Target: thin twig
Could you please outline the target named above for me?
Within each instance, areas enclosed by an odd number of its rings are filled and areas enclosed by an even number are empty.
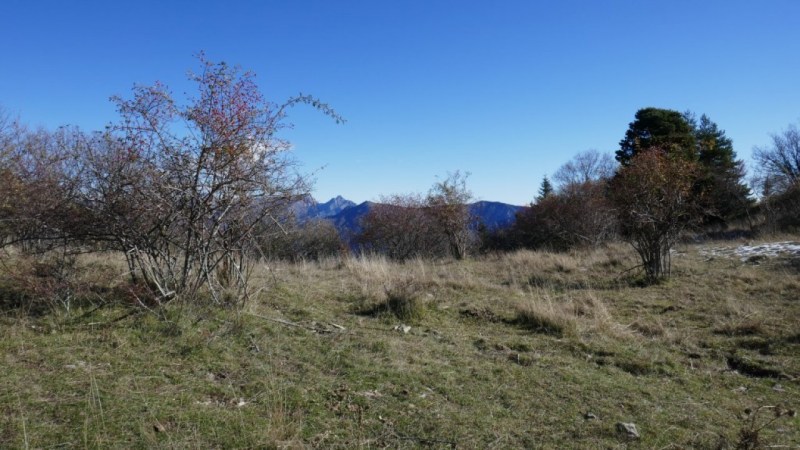
[[[288,326],[300,328],[308,330],[317,333],[331,333],[331,330],[316,328],[307,326],[297,323],[282,319],[268,317],[252,313],[246,313],[254,317],[273,322]],[[347,331],[343,326],[331,323],[330,325],[340,330]]]

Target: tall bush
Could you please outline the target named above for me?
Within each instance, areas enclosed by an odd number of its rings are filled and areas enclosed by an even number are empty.
[[[698,220],[699,214],[696,195],[692,192],[697,176],[697,165],[682,158],[671,156],[659,148],[652,148],[635,155],[628,165],[621,168],[611,183],[610,196],[616,208],[622,237],[631,244],[640,256],[645,274],[649,280],[653,281],[670,275],[671,265],[671,256],[670,251],[677,241],[682,231]]]

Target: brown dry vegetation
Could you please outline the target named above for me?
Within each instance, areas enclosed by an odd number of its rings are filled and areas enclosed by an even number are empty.
[[[319,262],[263,264],[252,277],[260,292],[240,310],[206,306],[197,298],[150,311],[133,305],[125,287],[124,263],[100,257],[78,259],[75,295],[67,312],[59,301],[38,309],[27,307],[34,297],[12,282],[22,264],[36,263],[13,255],[4,256],[0,292],[5,308],[1,321],[0,447],[277,448],[532,448],[730,448],[753,443],[791,447],[800,446],[800,418],[789,413],[800,406],[800,273],[796,259],[769,259],[758,265],[700,255],[697,246],[681,246],[673,257],[673,279],[649,286],[625,269],[638,265],[636,255],[626,247],[612,245],[590,251],[565,254],[523,251],[468,260],[432,262],[412,259],[400,264],[379,257],[330,259]],[[616,422],[635,422],[642,438],[631,442],[616,433]]]

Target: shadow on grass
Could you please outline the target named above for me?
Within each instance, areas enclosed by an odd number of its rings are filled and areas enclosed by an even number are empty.
[[[0,284],[0,312],[5,313],[18,313],[30,316],[39,317],[45,315],[52,309],[52,305],[33,299],[22,290],[6,284]]]
[[[551,277],[544,274],[531,275],[527,280],[527,284],[534,287],[550,289],[557,292],[564,292],[578,290],[613,290],[626,285],[625,280],[608,279],[598,280],[576,279],[564,279],[557,277]]]
[[[793,257],[788,257],[783,259],[782,262],[783,262],[782,267],[786,269],[795,274],[800,274],[800,256]]]
[[[518,312],[516,317],[508,319],[502,319],[503,322],[509,325],[518,327],[540,334],[552,336],[560,338],[565,336],[568,333],[571,323],[563,318],[553,314],[532,310]]]
[[[527,280],[527,284],[533,287],[549,289],[559,293],[564,292],[580,290],[600,290],[604,291],[613,290],[630,287],[639,288],[646,288],[661,284],[669,280],[665,278],[651,279],[641,274],[623,274],[615,278],[595,279],[565,279],[557,277],[547,276],[547,274],[538,274],[530,276]]]
[[[728,367],[733,370],[737,371],[741,374],[746,376],[758,378],[765,378],[784,379],[789,377],[781,371],[767,366],[765,362],[747,358],[732,354],[726,358]]]
[[[359,316],[377,318],[385,315],[389,313],[389,309],[385,303],[373,303],[355,307],[353,310],[354,314]]]

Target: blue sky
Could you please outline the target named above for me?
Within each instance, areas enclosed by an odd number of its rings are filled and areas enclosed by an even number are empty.
[[[87,130],[99,129],[117,117],[108,96],[129,94],[133,83],[165,82],[177,94],[192,90],[184,75],[198,65],[193,55],[202,50],[210,60],[232,63],[254,71],[265,96],[278,102],[300,92],[311,94],[330,104],[349,121],[341,126],[311,109],[293,109],[289,119],[296,127],[284,135],[294,143],[294,155],[306,172],[316,172],[315,196],[321,200],[340,194],[355,201],[375,199],[382,194],[426,191],[436,178],[456,169],[473,173],[468,183],[477,198],[523,204],[533,199],[541,179],[578,152],[591,148],[613,152],[638,108],[653,106],[708,114],[733,139],[738,155],[749,163],[753,146],[769,144],[769,135],[800,119],[800,1],[737,1],[390,1],[138,1],[134,2],[2,0],[0,14],[4,18],[0,33],[0,105],[30,125],[50,128],[71,123]]]

